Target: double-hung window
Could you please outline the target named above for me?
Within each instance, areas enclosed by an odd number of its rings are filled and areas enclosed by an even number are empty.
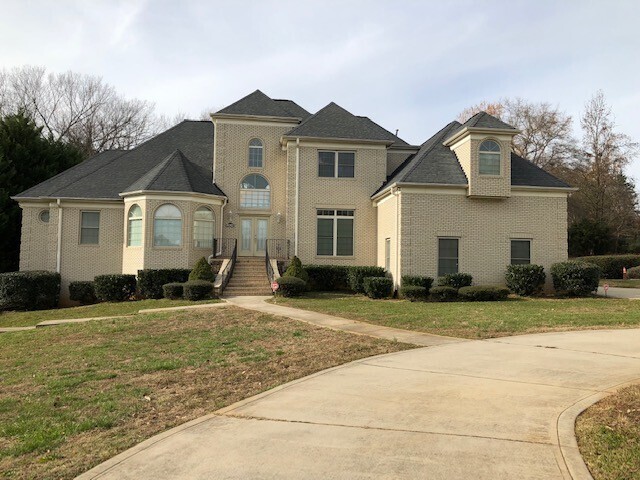
[[[100,213],[99,211],[81,211],[81,218],[80,244],[99,244],[99,235]]]
[[[354,178],[355,158],[355,152],[331,151],[319,151],[318,162],[318,173],[319,177],[350,178]]]
[[[500,146],[496,141],[490,140],[484,140],[479,147],[479,175],[492,175],[497,176],[501,174],[501,150]]]
[[[438,238],[438,276],[440,277],[447,274],[458,273],[458,263],[459,241],[457,238]]]
[[[354,251],[354,243],[353,239],[354,225],[354,210],[317,210],[317,255],[322,256],[352,256]]]
[[[531,264],[531,240],[525,239],[511,239],[511,257],[510,264]]]

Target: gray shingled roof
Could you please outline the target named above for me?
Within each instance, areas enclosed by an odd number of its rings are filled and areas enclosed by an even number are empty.
[[[537,186],[563,188],[571,188],[571,186],[553,175],[523,158],[512,152],[511,155],[511,182],[512,186]]]
[[[308,117],[309,113],[293,102],[288,100],[283,100],[275,101],[259,90],[248,95],[215,113],[220,114],[246,115],[255,116],[268,116],[273,117],[296,118],[302,119]]]
[[[368,117],[356,116],[333,102],[323,108],[286,134],[287,136],[292,137],[335,138],[364,140],[385,141],[397,146],[408,146],[406,142],[372,121]]]
[[[210,121],[189,121],[185,120],[135,148],[128,151],[108,151],[97,155],[66,171],[15,196],[17,199],[26,198],[76,198],[99,199],[120,199],[119,195],[138,180],[144,177],[178,149],[187,160],[188,175],[192,178],[196,171],[203,181],[209,183],[212,177],[213,125]],[[218,195],[225,195],[217,186],[211,185],[211,193]],[[205,190],[204,186],[190,180],[197,191]]]

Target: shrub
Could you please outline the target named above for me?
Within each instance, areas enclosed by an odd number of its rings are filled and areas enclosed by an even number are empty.
[[[587,295],[597,290],[600,276],[600,269],[597,265],[590,263],[578,261],[567,261],[553,264],[551,268],[551,272],[554,288],[558,293],[575,296],[580,296]]]
[[[159,299],[163,297],[163,285],[170,283],[183,283],[188,280],[190,273],[190,269],[146,269],[142,270],[138,270],[138,278],[137,285],[139,294],[145,298]]]
[[[203,280],[203,281],[212,282],[215,280],[215,276],[210,265],[205,257],[201,257],[196,263],[194,267],[191,271],[188,276],[188,281]]]
[[[299,296],[306,291],[307,285],[305,281],[297,277],[291,276],[285,276],[279,277],[276,281],[278,284],[278,288],[275,293],[279,296],[288,297],[292,297]]]
[[[163,294],[163,298],[174,299],[182,298],[184,294],[184,283],[172,282],[174,283],[168,283],[162,286]]]
[[[308,285],[311,290],[322,291],[339,291],[349,290],[348,281],[348,273],[349,267],[345,266],[329,265],[306,265],[305,268],[309,276]]]
[[[119,274],[113,274],[109,275],[99,275],[94,278],[94,285],[96,297],[100,301],[111,301],[118,302],[128,300],[135,294],[136,288],[136,279],[135,275]]]
[[[304,269],[300,260],[297,256],[294,256],[290,264],[284,273],[282,277],[291,277],[298,278],[305,282],[305,284],[309,280],[309,276],[306,270]]]
[[[452,301],[457,299],[458,293],[457,289],[449,286],[435,286],[430,291],[430,298],[432,301],[441,302]]]
[[[386,275],[385,268],[373,266],[355,266],[353,267],[349,267],[347,276],[349,287],[353,292],[360,293],[365,293],[363,279],[366,277],[385,277]]]
[[[463,287],[470,286],[472,283],[472,275],[465,273],[454,273],[452,274],[447,274],[439,278],[438,283],[439,286],[444,286],[451,287],[457,290]]]
[[[414,285],[406,285],[402,284],[404,285],[400,289],[400,296],[412,302],[417,301],[426,300],[428,294],[428,290],[424,286]]]
[[[627,275],[629,279],[640,279],[640,266],[636,267],[632,267],[627,270]]]
[[[84,305],[95,303],[97,299],[96,298],[94,283],[90,281],[77,281],[69,283],[69,288],[70,300],[77,301]]]
[[[524,296],[530,296],[538,293],[543,289],[546,278],[543,266],[531,264],[526,264],[518,265],[514,264],[508,266],[505,276],[506,285],[510,290],[519,295]]]
[[[509,289],[503,287],[489,286],[467,286],[459,289],[458,294],[460,298],[469,301],[498,301],[506,299],[509,294]]]
[[[212,298],[213,294],[213,283],[203,280],[190,280],[183,284],[183,294],[185,299],[192,301],[196,301],[205,299]]]
[[[430,277],[426,276],[419,276],[404,275],[402,278],[402,286],[420,286],[425,288],[428,293],[433,284],[434,279]]]
[[[632,267],[640,266],[640,255],[626,254],[628,255],[606,255],[592,256],[578,257],[573,260],[578,261],[586,262],[597,265],[600,268],[603,278],[618,279],[622,279],[622,271],[624,267],[628,269]]]
[[[25,272],[12,272],[0,274],[0,310],[35,310],[56,308],[58,305],[61,279],[59,273],[42,271],[29,271]]]
[[[383,277],[365,277],[363,280],[363,286],[366,294],[369,298],[376,299],[385,298],[390,297],[393,293],[393,281],[391,278]]]

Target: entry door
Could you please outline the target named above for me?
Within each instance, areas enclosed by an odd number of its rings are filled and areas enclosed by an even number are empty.
[[[268,231],[268,219],[257,217],[242,217],[240,221],[241,232],[239,254],[243,256],[264,256]]]

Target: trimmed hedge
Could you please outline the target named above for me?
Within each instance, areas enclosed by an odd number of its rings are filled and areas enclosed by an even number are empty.
[[[461,299],[469,301],[496,301],[505,300],[509,294],[509,289],[503,287],[489,286],[467,286],[459,289],[458,294]]]
[[[185,299],[192,301],[196,301],[205,299],[212,298],[213,294],[213,283],[203,280],[191,280],[183,284],[183,294]]]
[[[212,270],[211,266],[205,257],[201,257],[196,263],[194,267],[191,271],[188,276],[188,281],[203,280],[203,281],[212,282],[215,280],[215,275]]]
[[[391,278],[383,277],[365,277],[363,280],[363,286],[366,294],[369,298],[376,299],[385,298],[390,297],[393,293],[393,281]]]
[[[457,299],[458,295],[458,289],[448,286],[436,286],[431,289],[429,298],[433,301],[440,302],[453,301]]]
[[[627,270],[627,277],[630,279],[640,279],[640,266],[636,267],[632,267]]]
[[[454,273],[452,274],[447,274],[442,277],[438,278],[438,286],[444,286],[451,287],[457,290],[464,287],[471,286],[473,277],[472,275],[465,273]]]
[[[427,299],[428,295],[428,290],[424,286],[414,285],[403,285],[400,289],[399,293],[401,297],[406,299],[412,302],[417,301],[422,301]]]
[[[158,299],[163,297],[163,285],[170,283],[183,283],[187,281],[191,271],[188,269],[146,269],[142,270],[138,270],[138,278],[137,285],[139,294],[145,298]]]
[[[317,291],[344,291],[349,290],[348,279],[348,273],[349,267],[345,266],[329,265],[306,265],[305,268],[309,278],[308,283],[309,289]]]
[[[297,277],[291,276],[285,276],[277,278],[276,281],[278,284],[278,288],[275,293],[276,295],[284,297],[292,297],[299,296],[305,292],[307,288],[307,285],[305,281]]]
[[[168,283],[162,286],[163,294],[163,298],[174,299],[178,299],[183,297],[184,293],[184,283],[173,282],[175,283]]]
[[[99,301],[106,301],[119,302],[128,300],[136,293],[136,279],[135,275],[121,274],[113,274],[111,275],[99,275],[94,278],[94,286],[96,296]]]
[[[554,289],[560,294],[575,296],[583,296],[588,295],[597,290],[600,276],[600,268],[595,264],[578,261],[567,261],[553,264],[551,268]]]
[[[543,266],[531,264],[513,264],[508,266],[505,276],[505,281],[508,288],[513,292],[522,296],[530,296],[541,292],[544,286],[546,275]]]
[[[95,292],[94,283],[91,281],[74,281],[69,284],[69,295],[70,300],[79,302],[84,305],[92,304],[96,302],[97,298]]]
[[[58,306],[61,280],[60,274],[55,272],[39,271],[27,271],[25,272],[12,272],[0,274],[0,310],[36,310],[56,308]]]
[[[434,280],[433,278],[426,276],[419,276],[404,275],[402,278],[402,287],[409,286],[420,286],[425,288],[428,293],[433,284]]]
[[[622,279],[622,269],[640,266],[640,255],[627,254],[625,255],[604,255],[580,257],[576,257],[573,261],[585,262],[597,265],[600,268],[602,277],[610,279]]]
[[[367,277],[385,277],[386,275],[385,269],[381,267],[371,266],[352,266],[354,267],[349,267],[347,277],[350,289],[354,292],[363,294],[365,293],[363,280]]]

